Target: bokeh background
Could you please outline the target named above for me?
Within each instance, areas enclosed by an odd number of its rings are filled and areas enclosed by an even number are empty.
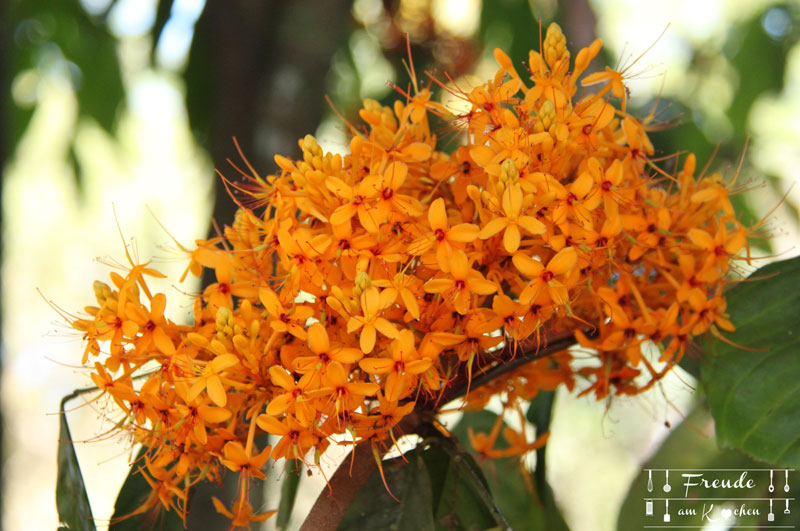
[[[312,131],[326,150],[343,152],[348,142],[345,128],[325,101],[353,120],[364,97],[387,102],[396,96],[388,82],[407,87],[405,34],[409,35],[415,68],[470,88],[494,72],[493,47],[503,47],[518,65],[539,42],[539,23],[560,22],[572,51],[601,36],[606,46],[591,68],[627,67],[633,112],[643,117],[653,110],[663,126],[651,136],[661,156],[687,150],[731,180],[744,153],[735,199],[743,221],[754,224],[764,217],[757,255],[798,255],[798,218],[800,161],[800,2],[765,0],[354,0],[207,0],[9,0],[0,6],[0,71],[4,84],[0,149],[2,172],[2,484],[2,526],[10,530],[54,529],[58,523],[54,501],[59,398],[90,381],[79,365],[81,338],[66,327],[59,311],[76,312],[92,301],[91,284],[124,261],[124,244],[175,280],[185,267],[173,239],[187,246],[212,230],[211,217],[223,224],[232,217],[234,207],[214,171],[236,175],[228,160],[242,164],[233,137],[256,169],[265,174],[274,170],[273,154],[298,155],[297,139]],[[680,451],[716,452],[711,428],[690,374],[678,372],[659,389],[638,398],[602,403],[558,393],[547,457],[548,476],[566,520],[574,530],[628,529],[623,505],[632,482],[666,437],[689,415],[696,442],[681,441]],[[105,437],[102,408],[85,407],[68,414],[74,440],[77,448],[94,513],[100,523],[108,519],[130,455],[126,439]],[[187,319],[199,281],[165,281],[161,288],[169,294],[171,319]],[[265,497],[274,501],[279,479],[268,481]],[[315,496],[313,492],[296,508],[297,522]]]

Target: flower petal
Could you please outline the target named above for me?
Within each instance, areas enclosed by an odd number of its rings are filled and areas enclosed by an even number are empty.
[[[577,253],[573,247],[565,247],[552,258],[548,264],[547,269],[549,271],[556,275],[568,272],[574,268],[577,262]]]
[[[288,391],[293,389],[295,385],[294,379],[284,368],[274,365],[269,368],[270,377],[273,383],[274,384]]]
[[[447,231],[447,239],[454,242],[459,242],[468,243],[474,241],[480,233],[480,228],[476,225],[468,223],[462,223],[454,226]]]
[[[444,230],[447,229],[448,224],[444,200],[443,198],[437,198],[430,206],[428,214],[428,219],[431,227],[434,231],[438,229]]]
[[[375,328],[379,331],[385,336],[392,339],[396,338],[400,336],[400,331],[390,322],[384,318],[377,318],[374,324]]]
[[[486,295],[497,292],[497,284],[489,280],[481,278],[472,278],[467,281],[470,290],[475,293],[481,295]]]
[[[224,407],[227,403],[227,395],[223,385],[219,376],[215,374],[208,378],[206,386],[208,394],[212,401],[219,407]]]
[[[540,261],[536,260],[521,252],[519,252],[513,255],[512,261],[516,268],[525,276],[529,278],[539,277],[544,268],[544,267]]]
[[[288,427],[286,426],[274,417],[266,414],[262,414],[257,417],[256,422],[259,427],[264,431],[271,434],[279,436],[286,435],[289,431]]]
[[[510,223],[506,228],[503,239],[504,248],[509,253],[514,253],[519,249],[521,238],[521,234],[519,228],[516,223]]]
[[[384,374],[388,372],[392,369],[394,362],[391,360],[384,358],[366,358],[359,361],[360,368],[366,372],[372,374]]]
[[[311,350],[316,354],[320,354],[329,352],[330,346],[328,335],[326,329],[321,323],[318,322],[311,325],[308,330],[308,344]]]
[[[454,284],[454,280],[447,278],[443,278],[439,279],[433,279],[429,281],[424,284],[424,290],[429,293],[442,293],[448,290],[453,288]]]
[[[487,239],[493,236],[505,228],[509,223],[507,218],[503,217],[498,217],[493,219],[483,226],[479,233],[479,237],[482,239]]]
[[[360,336],[359,344],[362,351],[366,354],[370,353],[374,348],[376,341],[376,331],[375,326],[371,324],[364,325],[364,327]]]
[[[520,216],[517,221],[518,224],[529,233],[535,235],[542,234],[546,232],[546,228],[544,224],[532,216]]]

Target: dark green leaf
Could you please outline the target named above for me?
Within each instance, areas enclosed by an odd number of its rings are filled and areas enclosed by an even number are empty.
[[[195,36],[192,40],[184,76],[186,94],[185,99],[189,123],[195,137],[200,145],[209,146],[211,141],[211,130],[212,110],[215,106],[214,91],[214,79],[212,69],[212,56],[209,42],[210,38],[202,38],[202,34],[208,35],[213,34],[213,21],[208,13],[209,9],[204,9],[196,25]],[[246,134],[243,130],[240,134]]]
[[[648,498],[685,497],[684,478],[681,473],[703,473],[705,478],[712,482],[716,478],[734,481],[746,469],[751,469],[746,477],[754,479],[756,487],[743,491],[735,489],[691,487],[688,498],[724,498],[748,497],[753,498],[768,498],[769,473],[763,463],[759,463],[741,452],[734,450],[720,450],[708,432],[712,431],[712,422],[708,409],[699,405],[688,415],[687,419],[672,432],[655,455],[642,467],[642,471],[633,482],[620,511],[617,530],[642,529],[646,526],[659,525],[663,520],[665,505],[664,500],[653,500],[653,516],[645,515],[645,503]],[[796,524],[796,515],[785,515],[777,504],[774,508],[775,522],[767,522],[769,503],[763,500],[746,502],[747,507],[759,510],[761,516],[749,515],[738,516],[736,526],[781,525]],[[691,501],[670,500],[670,526],[709,524],[696,515],[679,514],[679,510],[693,509],[702,516],[704,502],[707,510],[711,502],[707,500]],[[672,469],[669,477],[672,489],[669,494],[664,493],[665,473],[663,469]],[[796,497],[800,488],[796,480],[787,496]],[[781,483],[776,481],[778,490],[773,496],[784,496]],[[652,477],[652,490],[648,490],[648,481]],[[725,469],[729,471],[713,472],[709,469]],[[649,473],[646,469],[661,469]],[[795,518],[793,522],[786,519]]]
[[[526,419],[536,427],[537,435],[541,435],[549,430],[551,416],[555,395],[555,391],[540,391],[534,399],[530,403],[526,415]],[[545,454],[547,447],[546,445],[536,451],[537,459],[536,469],[534,474],[536,479],[536,486],[540,492],[548,488],[546,482],[546,477]]]
[[[59,520],[68,529],[73,530],[92,531],[96,529],[77,457],[74,448],[64,408],[65,402],[74,396],[74,394],[63,399],[60,406],[60,423],[59,444],[57,456],[58,467],[56,497]]]
[[[69,74],[78,98],[80,115],[94,118],[104,129],[111,131],[117,115],[117,110],[124,96],[120,67],[116,52],[117,41],[101,18],[91,16],[81,7],[80,2],[26,2],[19,2],[25,8],[17,14],[20,25],[28,25],[37,29],[31,39],[15,41],[13,68],[15,72],[27,68],[41,68],[41,60],[46,57],[52,59],[60,55],[65,64],[61,65]]]
[[[469,454],[458,446],[454,440],[439,437],[422,454],[431,475],[431,483],[440,494],[437,498],[438,503],[435,507],[437,529],[486,529],[495,528],[508,529],[509,525],[492,497],[488,483],[479,466]],[[441,467],[442,463],[446,463],[446,467]]]
[[[153,52],[155,52],[157,46],[164,28],[171,17],[174,0],[158,0],[153,28],[151,32],[152,34]],[[151,62],[156,62],[151,59]]]
[[[556,503],[552,489],[546,479],[546,453],[548,446],[546,445],[536,451],[537,460],[534,475],[539,507],[536,509],[541,513],[545,529],[554,530],[568,530],[568,527]],[[549,430],[552,411],[555,399],[555,391],[540,391],[530,403],[526,416],[527,420],[537,428],[537,436]]]
[[[530,402],[526,415],[527,420],[533,424],[537,429],[537,433],[543,433],[549,430],[551,416],[555,395],[555,391],[541,391]]]
[[[115,504],[110,531],[131,531],[143,529],[150,529],[164,531],[176,531],[184,529],[183,521],[176,511],[166,511],[160,508],[160,502],[153,510],[127,518],[126,517],[141,507],[154,491],[138,470],[144,463],[143,459],[146,448],[142,447],[119,493]]]
[[[389,489],[400,501],[394,500],[384,486],[378,471],[372,474],[360,491],[339,525],[339,530],[350,531],[387,529],[417,531],[428,531],[434,529],[433,513],[431,503],[432,496],[431,483],[422,458],[416,450],[406,454],[407,464],[402,457],[383,462],[383,469]]]
[[[281,488],[281,493],[277,516],[276,525],[278,529],[286,529],[288,523],[293,509],[301,477],[302,468],[297,461],[287,461],[284,472],[284,476]]]
[[[710,336],[704,343],[704,354],[708,359],[702,368],[702,377],[715,421],[718,441],[723,447],[741,449],[756,458],[780,465],[800,467],[800,358],[797,353],[800,348],[800,289],[800,257],[770,264],[760,269],[746,281],[735,287],[726,295],[730,318],[737,328],[734,333],[725,333],[725,337],[742,348]]]
[[[508,0],[501,2],[484,2],[482,6],[480,31],[481,41],[490,49],[495,46],[502,46],[514,63],[520,65],[523,61],[527,62],[529,50],[539,50],[539,37],[538,22],[532,9],[534,3],[523,0]],[[543,21],[543,30],[547,28],[548,21]]]
[[[527,472],[517,459],[510,458],[487,459],[482,462],[482,469],[488,481],[491,493],[503,515],[514,530],[564,530],[568,529],[555,502],[553,494],[542,473],[540,478]],[[470,427],[476,432],[489,433],[496,422],[497,415],[488,411],[465,412],[461,422],[453,430],[454,435],[464,441],[468,440],[467,432]],[[549,409],[552,405],[552,393],[541,393],[529,408],[527,415],[529,421],[538,421],[537,431],[546,431],[549,424]],[[544,468],[544,448],[537,455],[537,473]],[[503,448],[505,443],[501,439],[495,448]],[[530,488],[535,484],[535,492]]]
[[[761,22],[762,13],[758,13],[747,21],[745,26],[732,35],[742,40],[737,42],[731,38],[727,45],[735,50],[730,60],[738,75],[738,85],[734,93],[734,98],[726,114],[732,123],[737,145],[742,145],[747,134],[747,123],[751,107],[759,96],[766,92],[780,92],[783,86],[786,61],[787,47],[771,38],[766,32]],[[770,61],[765,61],[764,57],[769,57]],[[758,75],[752,74],[758,71]]]

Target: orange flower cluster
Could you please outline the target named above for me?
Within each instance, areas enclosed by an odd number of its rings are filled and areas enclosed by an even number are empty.
[[[642,122],[627,114],[623,75],[610,69],[583,77],[582,86],[601,84],[599,92],[579,88],[579,78],[602,47],[599,39],[572,60],[558,25],[548,27],[542,53],[530,52],[525,80],[502,51],[494,51],[501,68],[493,79],[469,92],[447,88],[469,105],[469,112],[456,117],[432,100],[429,88],[417,89],[390,108],[368,100],[359,114],[367,126],[353,132],[348,156],[324,153],[311,135],[301,140],[302,160],[275,157],[281,173],[263,178],[254,172],[236,189],[250,200],[220,238],[198,242],[188,269],[195,275],[213,268],[217,281],[196,297],[192,325],[178,325],[164,318],[165,294],[149,292],[145,278],[159,273],[136,263],[124,276],[111,273],[112,285],[95,283],[98,306],[87,309],[92,317],[72,323],[89,338],[84,360],[95,360],[92,379],[126,414],[120,426],[149,448],[144,472],[155,493],[143,511],[160,504],[183,512],[187,489],[201,479],[217,479],[224,468],[242,473],[242,495],[231,510],[217,506],[239,526],[271,515],[254,515],[246,496],[250,477],[262,478],[267,458],[305,461],[313,467],[336,435],[350,444],[394,440],[393,428],[421,404],[434,411],[460,376],[467,381],[546,346],[550,338],[572,333],[594,361],[574,368],[567,349],[536,359],[468,391],[467,407],[482,408],[490,397],[500,393],[507,408],[517,410],[540,390],[579,384],[600,399],[615,394],[635,394],[653,385],[681,360],[691,337],[717,327],[730,330],[721,289],[732,258],[746,247],[746,230],[736,219],[721,175],[695,177],[695,158],[690,154],[672,175],[663,171],[649,158],[655,153]],[[467,138],[451,155],[438,150],[428,113],[449,119]],[[492,450],[497,433],[473,439],[487,455],[519,455],[543,443],[506,429],[511,449]],[[253,438],[262,431],[276,436],[274,447],[257,448]],[[644,342],[661,347],[660,360],[642,354]],[[134,376],[150,369],[142,385],[134,384]]]

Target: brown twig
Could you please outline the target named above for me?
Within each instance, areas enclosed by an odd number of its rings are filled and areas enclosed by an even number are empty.
[[[435,401],[421,399],[417,401],[418,409],[431,409],[440,407],[455,399],[466,395],[469,390],[473,390],[485,385],[502,375],[517,369],[526,363],[547,357],[564,350],[576,344],[574,332],[566,333],[545,340],[542,345],[525,349],[513,344],[509,344],[496,354],[491,366],[470,379],[466,364],[462,364],[458,373],[439,396],[435,397]],[[586,332],[588,336],[592,336],[590,332]]]

